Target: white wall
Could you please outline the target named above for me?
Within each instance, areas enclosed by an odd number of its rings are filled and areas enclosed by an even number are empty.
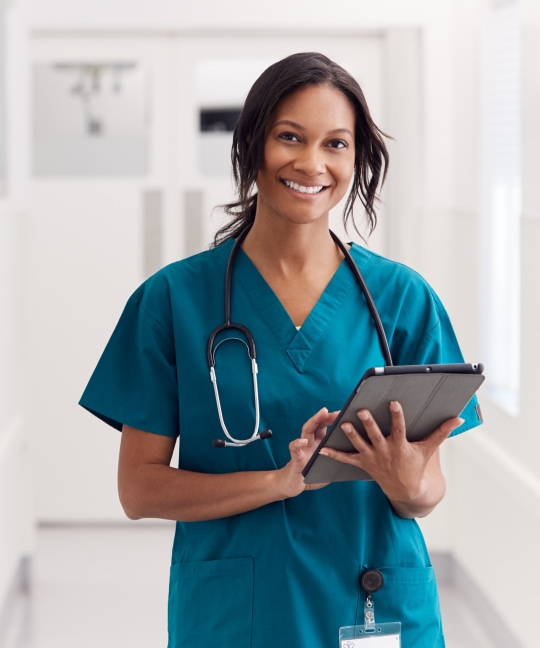
[[[25,283],[23,242],[28,178],[28,132],[26,126],[28,106],[25,68],[20,66],[20,61],[26,60],[27,35],[24,1],[10,3],[7,14],[6,75],[7,118],[9,130],[7,156],[7,194],[0,198],[0,475],[0,612],[18,569],[21,558],[31,553],[33,546],[33,522],[31,464],[32,454],[26,415],[24,394],[25,388],[24,297]]]
[[[450,512],[450,545],[456,558],[505,621],[508,628],[522,646],[532,648],[538,645],[537,622],[537,583],[540,575],[540,474],[538,467],[539,442],[537,415],[537,363],[540,359],[538,336],[540,301],[538,288],[540,231],[540,194],[538,188],[538,172],[540,168],[540,130],[537,116],[540,110],[540,91],[537,62],[540,55],[540,7],[532,0],[522,0],[523,74],[523,212],[521,220],[522,325],[521,338],[521,408],[518,416],[511,416],[491,399],[487,389],[482,392],[481,402],[485,421],[484,427],[452,444],[452,453],[449,458]],[[482,43],[489,7],[489,0],[454,0],[454,32],[452,46],[455,91],[452,101],[454,144],[452,173],[454,181],[448,227],[452,234],[438,250],[441,275],[446,275],[449,304],[466,351],[477,357],[481,332],[472,327],[479,289],[475,264],[482,242],[478,234],[481,199],[481,144]],[[501,309],[505,308],[504,295],[501,295]]]
[[[4,185],[6,174],[6,169],[7,163],[5,151],[7,143],[7,133],[5,124],[6,116],[6,93],[5,80],[6,72],[4,62],[5,62],[6,42],[6,9],[4,0],[0,0],[0,199],[5,191]]]
[[[301,25],[301,30],[319,30],[327,33],[329,29],[344,30],[353,30],[360,26],[370,29],[374,28],[418,25],[436,19],[440,11],[445,12],[445,3],[441,2],[434,8],[428,0],[409,0],[405,3],[401,0],[339,0],[332,3],[331,12],[326,0],[300,0],[294,3],[278,0],[272,3],[255,4],[249,0],[237,0],[227,3],[210,0],[188,6],[176,0],[155,0],[151,3],[125,0],[96,0],[90,4],[81,0],[65,3],[60,0],[29,0],[32,27],[37,30],[103,30],[129,29],[146,31],[151,30],[205,30],[243,29],[252,28],[295,32]]]

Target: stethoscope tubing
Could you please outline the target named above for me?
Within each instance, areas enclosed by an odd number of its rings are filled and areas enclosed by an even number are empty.
[[[215,369],[215,362],[210,368],[210,376],[214,391],[220,423],[223,431],[229,442],[218,440],[213,444],[217,447],[224,447],[229,446],[238,447],[242,447],[260,438],[259,432],[260,414],[257,377],[258,371],[256,360],[250,353],[248,344],[240,338],[228,338],[219,342],[212,351],[214,355],[221,344],[233,340],[239,341],[247,347],[251,360],[254,399],[255,415],[255,420],[254,429],[251,437],[247,439],[237,439],[231,435],[224,420]]]
[[[335,233],[330,230],[330,234],[343,255],[354,275],[360,287],[365,298],[376,327],[381,347],[385,360],[386,366],[393,366],[392,358],[388,342],[384,328],[374,301],[362,275],[358,267],[347,248]]]
[[[212,444],[216,447],[244,447],[254,441],[270,437],[272,433],[269,429],[259,433],[260,413],[257,376],[256,350],[254,338],[247,327],[239,323],[231,322],[231,298],[232,276],[234,265],[240,246],[251,228],[252,224],[248,224],[239,234],[235,240],[228,259],[225,276],[224,301],[224,323],[213,330],[208,339],[206,354],[215,396],[220,424],[227,440],[215,439]],[[221,344],[232,339],[244,343],[251,361],[254,396],[255,418],[255,425],[251,437],[244,439],[237,439],[231,435],[225,423],[222,410],[215,368],[215,353]],[[385,331],[374,301],[368,289],[365,281],[359,269],[346,246],[342,242],[333,232],[329,230],[331,237],[344,256],[365,298],[376,328],[382,352],[387,366],[393,366],[391,354]],[[244,335],[247,341],[237,337],[224,339],[215,344],[215,340],[220,333],[233,330],[239,331]]]

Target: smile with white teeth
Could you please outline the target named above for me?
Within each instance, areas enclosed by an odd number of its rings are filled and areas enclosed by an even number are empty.
[[[281,180],[285,186],[301,193],[315,194],[320,192],[326,187],[322,186],[304,186],[296,183],[289,180]]]

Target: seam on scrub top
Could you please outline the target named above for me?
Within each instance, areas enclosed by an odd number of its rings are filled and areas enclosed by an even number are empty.
[[[160,328],[163,334],[167,336],[168,339],[172,342],[174,342],[174,337],[164,326],[144,305],[141,300],[140,306],[141,310]]]

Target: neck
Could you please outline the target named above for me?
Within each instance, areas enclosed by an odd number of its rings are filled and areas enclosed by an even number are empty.
[[[342,259],[342,255],[330,235],[327,222],[321,222],[300,225],[291,223],[276,227],[274,223],[256,220],[241,246],[256,266],[285,275],[298,274],[307,271],[311,271],[315,266],[320,269],[330,267],[335,269]]]

